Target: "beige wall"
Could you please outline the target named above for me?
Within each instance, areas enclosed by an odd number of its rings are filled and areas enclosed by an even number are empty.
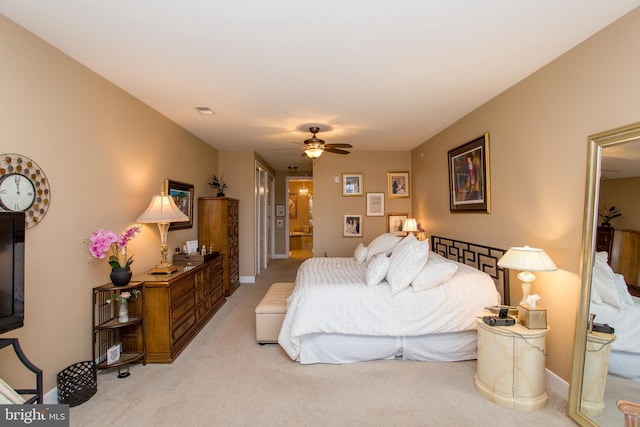
[[[0,15],[0,118],[0,153],[21,153],[35,160],[48,176],[51,188],[51,205],[45,218],[39,225],[27,231],[25,284],[26,313],[25,326],[1,337],[18,337],[27,356],[44,371],[44,390],[55,388],[57,373],[72,363],[91,359],[92,325],[91,288],[108,282],[109,270],[106,262],[89,263],[88,247],[83,241],[96,229],[102,227],[121,232],[134,223],[167,178],[193,184],[196,197],[213,194],[208,185],[210,174],[217,173],[218,151],[131,96]],[[149,224],[130,244],[129,253],[134,255],[133,273],[147,270],[160,260],[160,240],[157,226]],[[169,231],[168,244],[171,251],[185,241],[197,238],[197,208],[192,229]],[[8,349],[0,352],[3,377],[26,377],[4,368],[16,361]]]
[[[611,179],[601,180],[600,187],[600,201],[598,213],[605,209],[605,205],[615,206],[623,215],[610,221],[613,227],[636,230],[640,230],[640,198],[636,197],[639,193],[640,183],[640,176],[631,178]],[[603,220],[599,217],[598,224]]]
[[[636,9],[615,23],[468,115],[412,151],[413,182],[421,182],[413,187],[413,208],[417,219],[425,224],[428,234],[435,233],[504,248],[524,244],[544,248],[561,270],[553,273],[538,273],[532,291],[541,295],[541,306],[547,308],[549,326],[547,367],[567,381],[570,376],[574,328],[580,282],[578,274],[581,248],[586,168],[587,137],[592,134],[636,122],[640,108],[640,42],[640,9]],[[492,214],[453,214],[449,212],[447,159],[447,151],[486,133],[490,134]],[[513,302],[517,302],[521,293],[517,278],[511,275]]]
[[[411,171],[411,156],[409,152],[389,151],[382,152],[354,151],[351,154],[344,156],[327,153],[314,162],[313,174],[314,180],[314,243],[313,247],[315,256],[324,256],[325,252],[329,256],[352,256],[355,248],[361,242],[366,245],[378,235],[386,231],[386,217],[366,217],[366,192],[384,192],[387,196],[387,171]],[[342,173],[363,173],[363,197],[342,197]],[[345,214],[363,214],[363,238],[343,237],[343,218]],[[390,199],[385,196],[385,212],[390,213],[411,213],[411,198]],[[410,182],[416,182],[410,172]],[[339,177],[339,183],[334,183],[334,177]]]

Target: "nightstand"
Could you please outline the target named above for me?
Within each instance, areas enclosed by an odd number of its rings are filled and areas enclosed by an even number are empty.
[[[546,336],[549,329],[529,329],[517,323],[512,326],[490,326],[484,323],[480,317],[477,321],[478,342],[477,367],[475,378],[476,389],[484,396],[490,400],[502,406],[528,411],[536,410],[546,405],[547,401],[545,374],[545,354]]]
[[[582,411],[589,416],[597,415],[603,412],[605,408],[604,399],[604,395],[610,355],[611,349],[611,344],[616,338],[614,334],[595,332],[589,332],[587,336],[582,392]]]

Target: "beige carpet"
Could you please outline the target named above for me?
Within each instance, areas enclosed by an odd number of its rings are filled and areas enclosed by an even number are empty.
[[[98,393],[87,402],[70,410],[71,426],[387,426],[482,426],[519,425],[570,426],[576,425],[565,415],[566,405],[562,399],[552,395],[546,408],[533,412],[525,412],[501,407],[485,399],[474,388],[475,361],[449,363],[413,362],[400,360],[367,362],[343,365],[301,365],[290,360],[278,345],[259,346],[255,342],[255,307],[273,281],[294,281],[295,271],[301,260],[274,260],[254,284],[243,284],[172,365],[132,365],[130,378],[118,379],[116,370],[100,371],[98,379]]]

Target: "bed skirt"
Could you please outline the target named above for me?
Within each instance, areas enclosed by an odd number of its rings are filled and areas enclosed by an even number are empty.
[[[361,336],[338,334],[310,334],[301,338],[300,351],[296,360],[303,364],[324,363],[341,364],[373,360],[402,358],[406,360],[450,362],[476,359],[477,351],[477,330],[437,334],[412,337],[395,337]]]

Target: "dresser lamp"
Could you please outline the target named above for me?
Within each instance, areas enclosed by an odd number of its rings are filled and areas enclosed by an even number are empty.
[[[146,210],[138,217],[137,222],[142,223],[157,223],[159,229],[161,240],[161,258],[160,263],[149,271],[151,274],[167,274],[176,271],[178,267],[171,264],[167,259],[167,234],[171,222],[182,222],[189,221],[189,217],[180,210],[175,203],[172,196],[165,195],[162,190],[160,195],[155,195]]]
[[[408,218],[404,220],[402,228],[402,231],[410,232],[413,233],[418,232],[417,223],[416,219],[410,218]]]
[[[511,247],[501,258],[498,262],[499,267],[521,271],[517,276],[522,283],[523,297],[520,304],[527,304],[531,289],[531,284],[535,279],[535,275],[531,272],[545,272],[556,271],[557,267],[543,249],[533,248],[526,246],[522,247]]]

